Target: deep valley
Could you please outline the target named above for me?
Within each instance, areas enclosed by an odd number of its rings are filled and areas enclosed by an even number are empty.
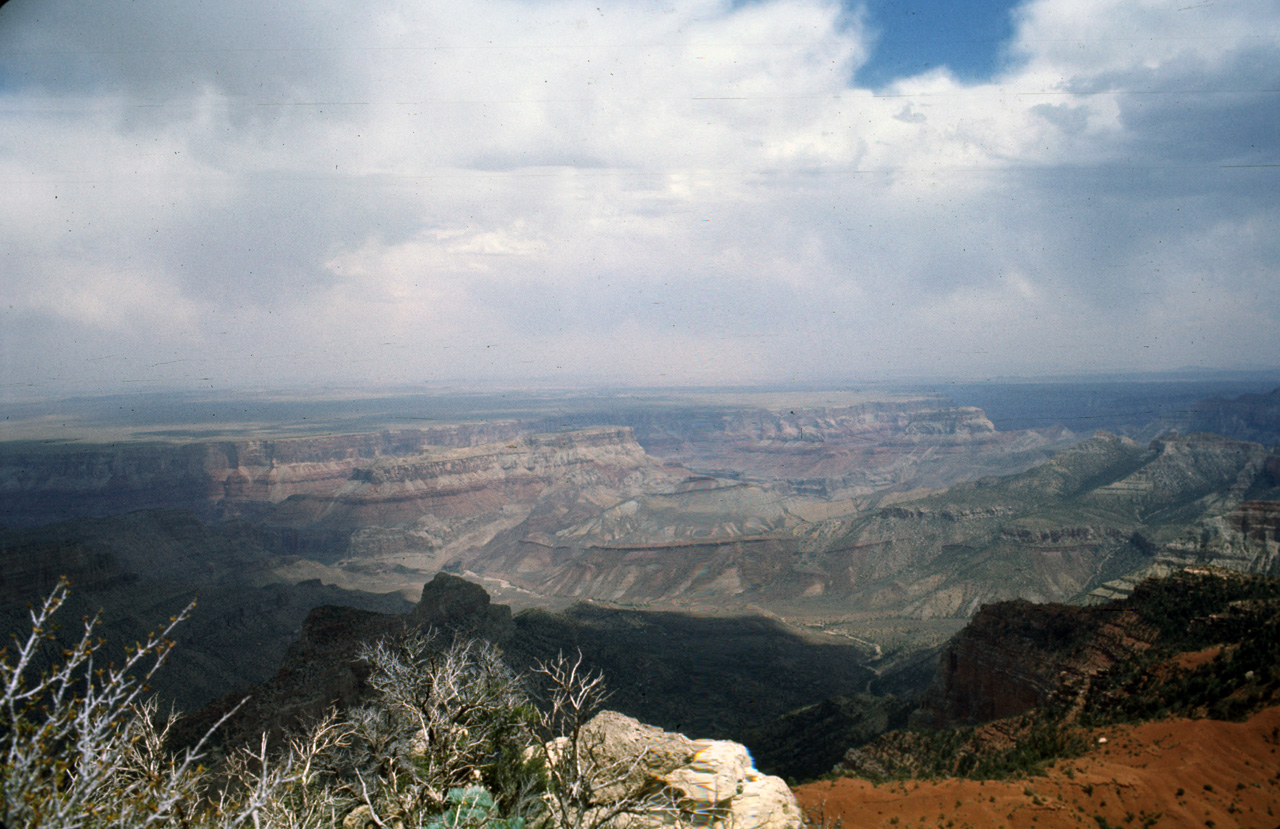
[[[211,400],[172,401],[159,421],[133,423],[79,402],[53,427],[30,411],[19,413],[0,453],[0,624],[17,636],[28,622],[27,605],[69,579],[74,616],[100,614],[111,654],[198,599],[167,668],[153,682],[162,699],[188,712],[182,733],[197,736],[251,693],[222,731],[226,744],[288,729],[366,694],[358,643],[421,627],[493,641],[518,672],[570,651],[609,677],[612,708],[669,731],[745,743],[762,769],[798,782],[835,772],[863,780],[800,789],[805,807],[932,817],[933,801],[971,799],[973,780],[940,784],[904,807],[919,786],[886,783],[997,768],[987,756],[1044,736],[1026,718],[1098,684],[1143,649],[1175,647],[1120,610],[1167,582],[1190,594],[1187,572],[1265,580],[1280,575],[1280,390],[1183,403],[1179,386],[1154,418],[1120,416],[1094,393],[1080,412],[1110,411],[1107,432],[1077,429],[1092,413],[1044,423],[1016,389],[986,390],[1000,418],[932,390],[603,394],[578,399],[485,397],[317,402],[311,420],[271,420],[269,404],[251,421],[213,424]],[[1271,723],[1276,702],[1258,678],[1247,703],[1165,708],[1159,721],[1131,727],[1167,743],[1170,716]],[[993,784],[994,805],[953,813],[977,826],[1000,812],[1016,823],[1085,784],[1058,781],[1019,799]],[[1121,771],[1114,760],[1059,749],[1081,782]],[[934,756],[940,735],[973,728],[931,766],[913,766],[901,756]],[[1076,712],[1071,740],[1091,740],[1098,726]],[[1196,647],[1240,648],[1239,630]],[[1109,704],[1151,692],[1132,684]],[[1195,740],[1211,743],[1219,732],[1195,726]],[[1173,815],[1167,794],[1147,805]],[[1126,813],[1099,809],[1104,821]]]

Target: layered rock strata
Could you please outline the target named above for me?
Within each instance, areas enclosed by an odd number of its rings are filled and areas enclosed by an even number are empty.
[[[174,443],[139,442],[102,445],[15,443],[0,444],[0,515],[5,526],[29,526],[80,516],[101,516],[141,509],[186,508],[205,518],[250,515],[294,495],[333,491],[350,479],[354,470],[380,458],[405,456],[430,447],[462,447],[511,439],[524,431],[517,423],[497,422],[368,433],[276,439]]]

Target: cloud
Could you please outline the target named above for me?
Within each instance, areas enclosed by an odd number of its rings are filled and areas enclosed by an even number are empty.
[[[639,2],[346,3],[96,4],[13,1],[0,14],[0,316],[5,332],[4,382],[45,390],[111,389],[124,382],[254,384],[590,379],[618,382],[749,382],[855,379],[868,373],[996,373],[1277,363],[1280,349],[1280,288],[1276,287],[1276,104],[1279,10],[1256,0],[1184,8],[1113,0],[1034,0],[1018,8],[1001,70],[988,78],[962,81],[942,69],[898,79],[873,91],[851,81],[876,49],[865,12],[822,0]]]

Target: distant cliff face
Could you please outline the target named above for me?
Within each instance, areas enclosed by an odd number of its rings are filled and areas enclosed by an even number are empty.
[[[428,448],[413,454],[385,458],[353,468],[348,479],[327,491],[296,494],[261,513],[260,524],[282,532],[288,551],[323,560],[343,556],[349,562],[381,562],[428,574],[443,568],[471,568],[478,548],[504,533],[526,534],[544,526],[560,527],[610,507],[627,498],[671,487],[684,476],[646,455],[627,427],[598,427],[551,434],[533,434],[462,448]]]
[[[476,571],[519,578],[528,588],[545,595],[625,602],[717,603],[800,598],[847,591],[849,578],[815,568],[811,552],[826,545],[830,527],[820,503],[889,489],[935,486],[988,472],[1022,468],[1047,456],[1050,443],[1069,438],[1031,433],[1000,435],[979,409],[946,406],[929,397],[837,407],[703,412],[697,417],[656,416],[634,423],[638,439],[651,452],[701,472],[663,491],[649,491],[587,512],[536,510],[512,530],[495,536],[466,561]],[[853,500],[842,500],[830,513],[858,511]]]
[[[953,407],[928,398],[901,402],[872,402],[854,406],[800,410],[770,411],[759,410],[736,413],[725,420],[724,435],[731,440],[806,440],[815,441],[844,439],[857,435],[964,435],[972,438],[989,436],[996,428],[980,409],[969,407]]]
[[[999,433],[980,408],[950,406],[938,398],[926,396],[899,400],[872,401],[851,406],[798,409],[748,409],[707,416],[701,423],[702,434],[691,435],[681,422],[657,420],[636,426],[641,442],[653,453],[696,470],[789,484],[797,493],[835,497],[851,497],[894,488],[939,488],[986,474],[1003,474],[1019,471],[1047,459],[1053,450],[1077,442],[1074,435],[1061,429]]]
[[[1021,474],[957,486],[932,496],[871,511],[826,528],[827,535],[811,560],[828,593],[849,596],[852,604],[928,618],[970,616],[983,604],[1014,598],[1063,602],[1099,585],[1118,581],[1178,549],[1183,563],[1205,560],[1251,572],[1276,572],[1275,544],[1266,540],[1266,508],[1242,505],[1270,503],[1280,496],[1273,471],[1277,455],[1266,447],[1207,435],[1167,436],[1146,446],[1112,435],[1100,434]],[[1230,526],[1247,526],[1254,541]]]
[[[1195,564],[1207,564],[1249,573],[1280,574],[1280,500],[1246,500],[1230,510],[1207,518],[1192,525],[1181,537],[1163,544],[1156,549],[1153,569],[1160,570]]]
[[[816,517],[782,485],[692,476],[670,489],[623,498],[615,486],[612,505],[597,498],[592,509],[549,500],[469,554],[465,566],[477,572],[514,579],[541,595],[637,602],[699,603],[810,601],[929,619],[970,617],[984,603],[1016,598],[1043,601],[1067,601],[1099,585],[1142,569],[1199,522],[1248,524],[1254,537],[1266,534],[1260,506],[1229,520],[1243,502],[1260,504],[1277,495],[1273,452],[1259,445],[1200,435],[1169,435],[1147,445],[1101,433],[1027,472],[960,485],[933,495],[831,519]],[[1275,544],[1262,539],[1230,546],[1242,570],[1271,572]],[[775,421],[753,420],[751,428],[773,436],[784,432]],[[1243,539],[1241,532],[1223,530],[1223,539]]]
[[[453,488],[458,496],[497,469],[520,476],[526,484],[556,463],[570,462],[564,453],[601,452],[609,442],[633,457],[607,459],[603,463],[634,462],[644,445],[654,457],[774,480],[792,480],[800,491],[870,490],[907,482],[922,475],[932,482],[966,476],[956,465],[939,464],[940,446],[962,446],[970,476],[977,456],[1018,454],[1013,466],[1023,468],[1046,455],[1022,456],[1054,442],[1040,437],[1000,437],[980,410],[942,406],[937,399],[925,397],[894,401],[873,401],[850,407],[797,409],[681,409],[647,413],[628,410],[560,419],[594,432],[594,437],[579,436],[557,451],[545,437],[523,445],[518,440],[565,426],[547,419],[480,422],[375,432],[273,439],[208,440],[189,443],[134,442],[107,444],[0,443],[0,522],[5,526],[31,526],[80,516],[102,516],[139,509],[186,508],[205,518],[251,517],[294,496],[327,497],[348,483],[382,485],[378,496],[351,485],[339,496],[347,501],[378,499],[390,504],[390,489],[410,490],[416,481],[440,481],[440,507],[470,511],[461,497],[447,497],[443,490]],[[539,453],[544,457],[519,474],[520,458],[494,461],[515,440],[512,455]],[[441,449],[470,449],[491,444],[490,450],[437,458]],[[933,449],[907,462],[904,458],[927,444]],[[641,437],[639,444],[620,427],[631,427]]]
[[[251,515],[292,495],[329,491],[346,482],[357,467],[387,456],[395,457],[417,452],[428,446],[456,447],[507,439],[521,432],[513,423],[485,423],[372,433],[265,440],[212,441],[184,444],[142,442],[101,445],[0,444],[0,522],[7,526],[29,526],[83,516],[103,516],[140,509],[183,508],[207,518]]]
[[[73,515],[104,515],[155,507],[183,507],[205,520],[244,517],[265,530],[272,551],[373,573],[377,579],[390,570],[427,576],[441,568],[474,570],[552,596],[638,602],[790,597],[829,587],[822,579],[790,567],[804,526],[824,511],[796,500],[935,484],[1014,464],[1018,469],[1043,456],[1049,441],[1038,435],[1000,436],[979,409],[944,406],[935,398],[922,397],[837,407],[626,413],[635,426],[595,426],[548,434],[531,433],[538,422],[508,422],[289,439],[99,446],[0,446],[0,521],[10,526],[34,525]],[[693,474],[669,462],[673,457],[715,468],[717,474]],[[378,589],[399,589],[405,579],[388,578]],[[647,453],[635,433],[666,458]],[[847,501],[835,511],[856,509]]]
[[[661,475],[660,465],[647,457],[628,429],[608,427],[545,435],[529,435],[458,449],[428,449],[412,454],[385,458],[353,468],[341,485],[323,492],[301,493],[277,505],[264,520],[272,524],[322,523],[350,527],[398,525],[428,515],[449,518],[472,515],[514,504],[532,502],[554,485],[585,489],[594,486],[620,487],[649,475]]]
[[[209,467],[214,463],[208,445],[132,444],[113,446],[54,446],[4,444],[0,458],[0,520],[7,526],[31,526],[80,516],[104,516],[137,509],[171,507],[207,511],[210,499],[217,496]]]
[[[1190,431],[1215,433],[1236,439],[1258,442],[1270,445],[1280,443],[1280,389],[1276,389],[1267,394],[1248,394],[1230,399],[1214,399],[1198,403],[1187,418],[1187,427]]]
[[[1243,539],[1265,545],[1270,552],[1280,543],[1280,501],[1246,501],[1226,516],[1225,521],[1232,530],[1239,533]]]

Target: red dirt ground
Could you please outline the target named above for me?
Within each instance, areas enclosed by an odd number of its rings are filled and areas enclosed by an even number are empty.
[[[1210,662],[1220,654],[1223,650],[1222,646],[1213,646],[1200,651],[1195,652],[1183,653],[1177,658],[1175,663],[1179,668],[1190,671]]]
[[[1057,827],[1123,828],[1158,827],[1256,827],[1266,829],[1280,828],[1280,707],[1270,707],[1244,723],[1178,719],[1092,730],[1093,750],[1084,756],[1057,762],[1042,776],[1014,780],[982,782],[956,779],[875,784],[851,778],[807,784],[796,789],[797,798],[814,823],[832,826],[838,817],[844,827],[1031,827],[1049,829]]]

